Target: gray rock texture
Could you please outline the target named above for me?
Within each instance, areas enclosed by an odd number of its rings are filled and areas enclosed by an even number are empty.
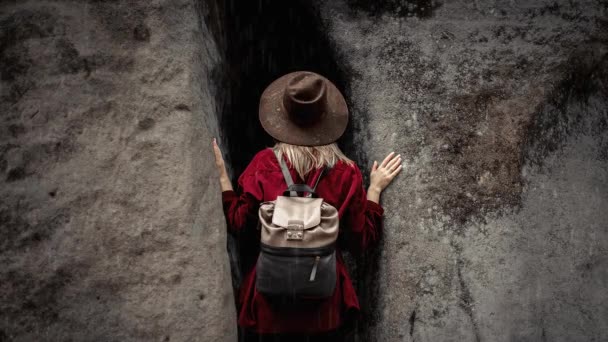
[[[318,1],[318,7],[347,80],[354,130],[351,152],[369,168],[373,160],[381,160],[389,151],[397,151],[405,158],[406,168],[381,197],[385,212],[385,237],[378,255],[368,255],[361,263],[367,272],[359,273],[358,286],[367,314],[360,327],[360,341],[601,341],[608,335],[608,271],[608,6],[602,1],[571,2],[567,1],[442,1]]]
[[[345,89],[352,115],[348,133],[341,141],[347,154],[367,170],[390,151],[400,151],[407,166],[381,197],[385,212],[385,237],[377,251],[350,262],[364,311],[356,341],[603,341],[608,333],[608,5],[605,1],[322,0],[289,2],[274,0],[251,2],[207,0],[0,1],[0,261],[0,341],[236,341],[236,322],[224,220],[210,143],[213,136],[220,136],[231,176],[236,179],[251,156],[270,140],[256,124],[257,98],[269,81],[289,71],[304,68],[323,72]]]
[[[0,8],[0,169],[3,178],[0,195],[0,341],[235,341],[236,333],[224,223],[210,142],[218,131],[212,74],[220,57],[201,18],[199,2],[187,0],[123,1],[1,1]]]

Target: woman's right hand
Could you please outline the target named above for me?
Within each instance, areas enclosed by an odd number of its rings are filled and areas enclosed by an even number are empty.
[[[232,185],[227,173],[224,160],[220,149],[217,143],[216,138],[213,138],[212,145],[214,151],[216,166],[218,172],[221,190],[224,191],[233,190]]]
[[[377,161],[374,161],[370,175],[370,186],[368,190],[368,199],[378,203],[380,194],[390,183],[402,169],[402,162],[401,154],[397,155],[393,152],[390,152],[385,158],[379,166]]]

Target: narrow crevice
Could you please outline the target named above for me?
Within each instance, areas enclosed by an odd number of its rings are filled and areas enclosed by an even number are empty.
[[[258,119],[259,98],[264,89],[275,79],[289,72],[300,70],[307,70],[320,73],[335,83],[340,90],[345,91],[343,78],[332,54],[332,50],[313,7],[305,1],[292,1],[288,2],[275,0],[241,1],[232,0],[228,1],[206,0],[207,14],[211,17],[206,19],[223,56],[221,75],[217,80],[223,87],[222,99],[218,102],[224,103],[218,120],[226,149],[225,153],[232,170],[232,179],[235,183],[238,177],[256,153],[265,147],[272,146],[273,140],[262,128]]]
[[[361,309],[361,318],[357,323],[355,328],[356,332],[357,341],[375,341],[376,339],[373,334],[374,328],[379,324],[378,305],[378,299],[380,295],[380,286],[379,282],[381,278],[379,273],[380,253],[379,249],[375,249],[365,253],[361,256],[356,258],[346,253],[344,258],[352,276],[353,284],[356,289]],[[382,246],[384,241],[380,241],[378,245]]]
[[[410,326],[409,333],[410,336],[413,337],[414,330],[414,326],[416,321],[416,310],[414,310],[410,316],[409,321]]]
[[[455,253],[456,261],[456,268],[457,278],[460,290],[458,305],[466,314],[469,318],[472,327],[476,342],[480,342],[481,341],[479,325],[474,315],[474,309],[475,303],[471,291],[462,274],[465,266],[465,261],[462,256],[463,250],[462,246],[453,239],[450,243]]]
[[[461,292],[460,297],[459,305],[465,312],[469,318],[471,322],[476,342],[480,342],[481,341],[479,329],[477,321],[474,316],[473,310],[474,306],[474,302],[469,288],[463,277],[462,272],[464,265],[464,261],[460,255],[460,251],[458,251],[457,268],[457,274]]]
[[[541,329],[541,341],[543,342],[547,341],[546,330],[544,326],[542,326]]]
[[[349,72],[335,55],[314,2],[300,0],[292,1],[268,0],[238,1],[200,0],[203,19],[220,50],[222,60],[217,69],[212,71],[214,82],[220,90],[215,95],[219,105],[217,121],[220,127],[220,139],[233,183],[236,187],[239,176],[257,152],[274,144],[274,140],[262,129],[258,119],[259,98],[264,89],[275,79],[289,72],[300,70],[314,71],[326,77],[333,82],[344,95],[352,115],[358,115],[356,126],[351,119],[345,133],[338,141],[340,148],[363,169],[367,164],[366,154],[355,144],[355,137],[363,131],[364,114],[355,111],[349,98],[349,87],[344,76]],[[346,255],[353,280],[358,291],[365,315],[370,317],[377,296],[376,275],[377,254],[369,254],[356,261]],[[249,269],[251,260],[256,260],[258,246],[254,244],[247,246],[244,242],[259,239],[255,236],[230,236],[228,244],[235,290],[239,285],[243,271]],[[369,322],[356,328],[359,335],[365,336]]]

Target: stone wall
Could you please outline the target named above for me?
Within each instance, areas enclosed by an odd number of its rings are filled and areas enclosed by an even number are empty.
[[[215,44],[201,19],[201,4],[187,0],[156,1],[3,1],[0,5],[0,168],[2,175],[0,194],[0,341],[235,341],[236,328],[219,188],[212,159],[211,139],[219,133],[212,77],[220,58]]]
[[[355,129],[353,145],[366,169],[393,149],[404,156],[406,167],[381,198],[385,211],[385,238],[377,254],[371,254],[358,262],[358,287],[367,314],[359,327],[360,341],[599,341],[608,331],[605,293],[608,282],[606,249],[608,216],[607,110],[608,106],[607,7],[599,1],[576,3],[565,1],[540,2],[384,1],[319,1],[318,8],[347,79]]]
[[[225,229],[210,142],[218,135],[234,181],[255,152],[272,142],[257,123],[257,99],[269,81],[292,70],[307,69],[327,75],[344,91],[352,114],[347,132],[339,143],[367,175],[372,163],[394,150],[404,155],[406,167],[381,197],[385,213],[385,237],[377,250],[348,261],[364,309],[356,341],[598,341],[607,335],[608,241],[608,8],[603,1],[537,1],[331,0],[299,1],[260,0],[252,2],[234,0],[76,1],[0,1],[0,169],[4,178],[0,193],[0,341],[235,341],[237,334]],[[233,258],[233,283],[238,283],[237,258]]]

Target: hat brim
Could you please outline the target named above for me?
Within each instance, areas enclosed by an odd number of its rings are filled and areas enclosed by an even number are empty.
[[[278,141],[296,145],[313,146],[326,145],[336,141],[344,132],[347,126],[349,113],[344,97],[333,83],[324,77],[319,75],[326,83],[327,99],[324,112],[316,123],[304,126],[294,123],[291,119],[283,104],[283,96],[286,82],[301,71],[285,74],[272,82],[261,95],[259,109],[259,120],[265,131]]]

